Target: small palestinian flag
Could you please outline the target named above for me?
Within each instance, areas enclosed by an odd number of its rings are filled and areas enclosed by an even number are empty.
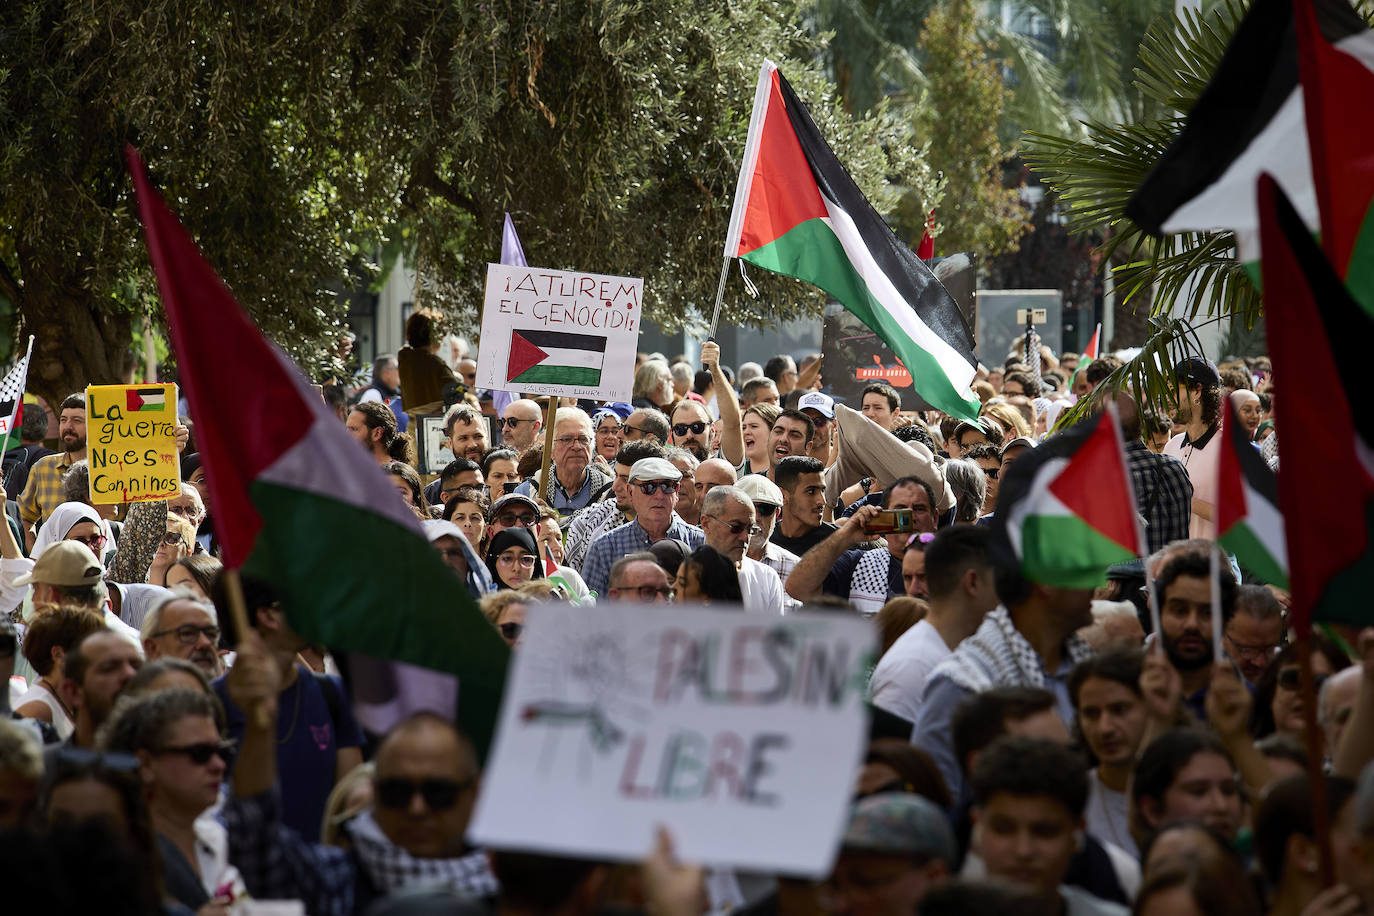
[[[512,329],[506,382],[513,384],[553,384],[587,386],[599,386],[603,367],[606,338],[600,336],[540,330]]]
[[[1254,0],[1231,40],[1214,75],[1190,111],[1181,132],[1156,163],[1127,206],[1126,214],[1145,231],[1157,236],[1189,231],[1235,231],[1239,258],[1249,266],[1258,259],[1259,218],[1253,189],[1260,174],[1268,172],[1282,185],[1311,231],[1318,229],[1318,197],[1314,184],[1303,95],[1299,80],[1299,48],[1291,0]],[[1370,59],[1366,26],[1345,0],[1298,0],[1303,6],[1310,2],[1324,40],[1349,56],[1351,66],[1364,66]],[[1358,99],[1369,97],[1356,83],[1332,98],[1347,107],[1342,117],[1367,130]]]
[[[1374,621],[1369,598],[1374,588],[1374,401],[1363,395],[1367,385],[1368,343],[1374,336],[1374,319],[1358,305],[1317,244],[1301,217],[1274,180],[1264,175],[1259,185],[1267,337],[1276,376],[1301,382],[1279,385],[1274,395],[1276,414],[1282,418],[1282,443],[1292,443],[1282,454],[1277,493],[1285,524],[1295,631],[1301,634],[1312,621],[1327,621],[1366,625]]]
[[[1082,361],[1087,362],[1097,359],[1099,351],[1101,330],[1101,325],[1099,322],[1091,339],[1082,354]]]
[[[1278,484],[1274,473],[1250,441],[1232,403],[1228,398],[1218,457],[1215,509],[1217,541],[1238,559],[1241,565],[1265,582],[1287,590],[1289,586],[1288,556],[1284,533],[1284,521],[1279,509]]]
[[[1374,315],[1374,220],[1369,212],[1374,199],[1374,162],[1369,155],[1374,146],[1374,120],[1369,109],[1374,96],[1374,32],[1350,24],[1350,31],[1337,39],[1322,21],[1320,6],[1312,0],[1294,0],[1301,74],[1313,174],[1324,250],[1355,298],[1369,312]]]
[[[1092,588],[1104,583],[1107,567],[1138,558],[1147,552],[1142,526],[1139,521],[1122,439],[1113,408],[1080,426],[1054,436],[1018,460],[1002,479],[995,518],[1026,578],[1042,584],[1067,588]]]
[[[130,413],[146,411],[153,412],[162,411],[167,403],[164,388],[158,388],[149,388],[129,389],[126,393],[126,405],[125,412]]]
[[[838,160],[787,81],[771,62],[765,62],[761,71],[724,254],[812,284],[830,294],[888,345],[912,376],[915,392],[932,406],[958,418],[975,419],[982,404],[970,389],[976,370],[972,336],[957,303],[923,261],[895,236]]]

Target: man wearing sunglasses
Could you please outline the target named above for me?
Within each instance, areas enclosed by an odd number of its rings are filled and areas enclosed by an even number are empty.
[[[239,647],[238,659],[227,677],[229,696],[248,716],[233,774],[233,794],[223,810],[234,861],[251,893],[263,899],[300,899],[312,916],[348,916],[362,910],[370,897],[386,895],[420,885],[446,885],[459,893],[480,898],[494,897],[497,888],[484,852],[467,846],[464,839],[479,786],[480,771],[472,745],[446,719],[428,712],[408,717],[389,732],[378,747],[372,784],[374,802],[345,826],[351,850],[312,842],[319,832],[318,824],[308,831],[284,829],[281,808],[288,795],[279,786],[276,746],[280,719],[292,713],[278,701],[281,689],[280,669],[260,639],[251,635]]]
[[[983,519],[987,519],[995,512],[1001,467],[1001,457],[999,448],[985,444],[980,444],[968,450],[964,456],[965,460],[974,460],[984,472],[987,484],[984,501],[980,513],[980,523],[987,524]]]
[[[776,615],[783,614],[782,585],[776,572],[769,567],[746,556],[747,547],[753,536],[760,532],[753,503],[743,491],[732,485],[722,485],[712,488],[702,501],[702,526],[706,544],[736,564],[745,611]]]
[[[673,413],[671,423],[671,444],[683,448],[692,454],[699,462],[704,461],[714,453],[717,428],[705,406],[699,402],[688,399],[680,402]]]
[[[213,679],[223,673],[223,666],[217,650],[220,632],[212,605],[205,604],[183,587],[168,592],[153,605],[143,619],[141,627],[145,657],[150,661],[163,657],[174,657],[189,661],[204,671],[207,677]]]
[[[678,539],[694,550],[706,541],[701,528],[686,523],[675,513],[682,474],[669,460],[654,457],[641,459],[632,466],[628,481],[636,520],[614,529],[592,542],[581,570],[582,576],[589,588],[599,596],[608,592],[610,567],[622,556],[648,549],[654,542],[667,538]]]
[[[643,458],[654,457],[665,458],[665,452],[655,441],[623,442],[617,453],[614,468],[615,476],[612,482],[612,496],[590,506],[578,514],[569,528],[564,546],[564,562],[569,567],[580,569],[592,542],[598,537],[634,519],[635,515],[629,484],[629,474],[634,463]]]
[[[755,508],[758,531],[751,536],[745,556],[772,569],[784,583],[800,559],[796,554],[773,542],[771,538],[780,515],[783,502],[782,492],[772,481],[759,474],[748,474],[738,482],[737,487],[749,497]],[[801,606],[800,602],[788,595],[784,588],[782,598],[784,613]]]
[[[543,429],[542,413],[538,404],[532,400],[522,398],[511,402],[502,413],[501,422],[501,443],[522,453],[539,440]]]

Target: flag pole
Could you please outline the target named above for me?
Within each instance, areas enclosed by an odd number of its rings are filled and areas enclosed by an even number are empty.
[[[1220,558],[1221,550],[1214,542],[1212,548],[1209,552],[1209,585],[1214,662],[1221,662],[1225,655],[1222,639],[1223,622],[1220,577]]]
[[[723,258],[723,263],[714,304],[709,334],[707,340],[714,343],[719,315],[732,258],[728,255]]]
[[[550,474],[552,453],[554,440],[554,429],[556,413],[559,397],[549,394],[545,420],[545,437],[542,458],[541,474],[540,479],[542,483],[540,490],[549,506],[552,507],[554,503],[553,497],[554,489]]]
[[[25,356],[23,360],[25,371],[24,387],[17,393],[16,408],[9,418],[9,422],[3,438],[0,442],[0,455],[4,454],[8,449],[11,436],[14,426],[13,421],[17,415],[22,417],[23,397],[27,384],[27,373],[35,335],[30,334]]]
[[[222,573],[226,590],[231,618],[240,644],[248,639],[248,635],[251,631],[238,567],[225,567]],[[261,729],[265,729],[270,725],[271,713],[264,707],[260,705],[253,708],[254,725]]]

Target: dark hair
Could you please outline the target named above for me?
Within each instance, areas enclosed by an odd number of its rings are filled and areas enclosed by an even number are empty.
[[[1139,847],[1138,861],[1143,865],[1148,859],[1153,847],[1167,834],[1177,831],[1194,831],[1206,836],[1215,847],[1220,858],[1229,858],[1240,864],[1244,863],[1229,840],[1213,828],[1197,820],[1186,819],[1171,822],[1151,831],[1147,831]]]
[[[517,463],[517,474],[522,480],[533,478],[540,470],[542,466],[543,441],[536,441],[520,453]]]
[[[1206,552],[1188,550],[1179,553],[1166,563],[1155,579],[1156,597],[1160,610],[1164,607],[1167,589],[1182,575],[1211,581],[1211,560]],[[1233,612],[1237,588],[1229,564],[1221,563],[1218,573],[1222,603],[1221,614],[1222,620],[1229,620]]]
[[[1258,916],[1263,912],[1257,895],[1243,867],[1231,857],[1209,861],[1169,862],[1146,878],[1136,897],[1133,912],[1139,914],[1144,912],[1147,903],[1152,895],[1180,889],[1187,891],[1197,911],[1212,916]]]
[[[895,489],[901,486],[914,485],[925,491],[929,501],[929,507],[933,515],[937,511],[935,498],[932,488],[924,481],[913,476],[905,476],[895,480],[882,492],[882,507],[887,509],[890,505],[891,495]]]
[[[393,446],[399,434],[396,417],[388,406],[380,401],[366,401],[353,405],[352,410],[361,414],[370,436],[371,431],[375,429],[382,430],[380,443],[385,451],[389,454],[393,454]]]
[[[1172,428],[1171,422],[1155,410],[1149,409],[1140,410],[1140,424],[1142,436],[1149,438],[1161,432],[1170,432]]]
[[[420,510],[427,510],[427,506],[419,476],[415,470],[407,464],[399,461],[391,461],[381,467],[388,474],[403,480],[411,491],[411,502],[412,508]]]
[[[247,620],[250,626],[256,627],[258,611],[265,608],[276,608],[281,598],[274,586],[257,577],[241,573],[239,577],[243,594]],[[210,598],[216,609],[216,614],[222,634],[222,644],[237,645],[242,637],[237,631],[234,614],[231,609],[225,575],[221,575],[216,578],[210,593]]]
[[[1224,616],[1224,624],[1229,624],[1237,613],[1243,612],[1259,621],[1283,620],[1284,616],[1282,607],[1272,592],[1266,586],[1250,583],[1238,585],[1230,612]]]
[[[578,889],[601,863],[596,861],[505,850],[492,849],[488,852],[491,867],[501,887],[500,897],[502,906],[534,912],[554,912],[566,904]]]
[[[490,501],[481,487],[473,486],[465,486],[458,489],[451,499],[444,506],[441,516],[443,520],[451,520],[458,505],[462,503],[471,503],[477,505],[485,519],[489,515],[490,507]]]
[[[110,750],[131,753],[141,750],[156,752],[164,749],[168,731],[176,722],[189,717],[201,717],[209,719],[218,725],[224,720],[223,709],[216,709],[220,702],[215,695],[183,688],[176,688],[150,693],[120,696],[100,734],[102,746]]]
[[[882,382],[875,382],[864,387],[861,394],[860,403],[862,403],[863,397],[869,394],[876,394],[881,396],[888,402],[891,412],[896,413],[900,409],[901,399],[897,391],[889,384]]]
[[[1302,643],[1287,643],[1268,663],[1255,685],[1249,727],[1250,735],[1256,739],[1265,738],[1277,730],[1272,711],[1272,702],[1278,686],[1278,677],[1283,666],[1299,665],[1299,650]],[[1334,673],[1350,666],[1350,660],[1336,644],[1319,633],[1312,633],[1310,645],[1311,650],[1324,656]]]
[[[24,636],[22,650],[24,657],[41,677],[46,677],[52,670],[55,664],[52,654],[53,648],[59,647],[67,654],[83,639],[91,633],[106,629],[102,616],[84,608],[61,607],[50,611],[39,613],[30,624]]]
[[[700,370],[695,373],[693,383],[693,390],[696,394],[703,395],[710,388],[713,383],[713,374],[708,370]]]
[[[1238,367],[1232,367],[1223,370],[1219,373],[1223,387],[1228,387],[1234,390],[1253,390],[1253,379],[1249,372]]]
[[[1144,661],[1144,650],[1131,648],[1110,650],[1089,656],[1075,666],[1068,679],[1067,686],[1075,711],[1079,704],[1079,694],[1085,682],[1091,677],[1122,684],[1138,696],[1142,696],[1139,683]]]
[[[780,382],[783,375],[790,367],[796,367],[792,357],[785,355],[776,355],[766,362],[763,369],[764,376],[771,380],[780,387]]]
[[[519,455],[515,450],[504,447],[498,447],[490,450],[484,454],[480,466],[484,480],[489,476],[491,464],[498,460],[507,460],[518,463]]]
[[[775,484],[784,492],[791,492],[798,484],[800,477],[804,475],[822,473],[825,467],[819,460],[805,456],[789,456],[779,462],[776,472]]]
[[[811,417],[810,417],[803,412],[793,407],[788,407],[780,411],[778,418],[774,422],[774,426],[780,420],[786,418],[799,421],[804,423],[806,432],[805,442],[809,446],[814,439],[815,431],[815,424]]]
[[[934,455],[936,451],[933,439],[928,429],[918,420],[905,426],[901,426],[891,432],[900,441],[907,443],[916,442],[926,447]]]
[[[67,396],[61,403],[59,410],[59,414],[62,410],[73,409],[78,409],[85,410],[86,404],[84,393],[80,392],[76,392]]]
[[[453,434],[453,428],[459,420],[469,425],[482,426],[482,417],[480,413],[466,404],[460,403],[449,409],[444,418],[444,429],[446,438],[451,438]]]
[[[202,553],[190,555],[179,560],[172,564],[172,568],[179,567],[185,569],[192,577],[207,596],[211,594],[215,580],[220,574],[223,568],[222,562],[211,555]]]
[[[980,806],[985,805],[996,795],[1004,793],[1024,797],[1049,797],[1062,804],[1075,822],[1081,818],[1086,804],[1089,788],[1083,759],[1068,747],[1050,740],[1008,735],[998,738],[980,754],[971,776],[971,786],[975,802]]]
[[[998,562],[994,564],[994,588],[1000,602],[1007,608],[1019,607],[1031,598],[1034,583],[1023,574],[1013,558],[1008,558],[1006,562]]]
[[[444,466],[440,474],[440,480],[450,480],[456,478],[460,473],[475,471],[484,476],[482,466],[470,459],[464,458],[455,458]]]
[[[1107,355],[1097,358],[1091,361],[1086,368],[1079,370],[1084,373],[1085,379],[1091,384],[1095,386],[1099,384],[1108,377],[1111,373],[1124,364],[1119,357]]]
[[[979,526],[961,525],[948,527],[939,531],[926,547],[925,556],[925,567],[928,593],[935,598],[944,597],[954,592],[968,569],[989,566],[989,535],[987,527]]]
[[[954,801],[938,767],[928,753],[899,738],[878,738],[869,743],[864,763],[880,763],[896,771],[903,784],[902,790],[927,798],[942,809],[949,809]]]
[[[983,750],[999,737],[1006,734],[1006,721],[1020,721],[1055,708],[1054,694],[1041,688],[1022,686],[1010,686],[996,688],[971,695],[960,701],[954,712],[951,722],[951,734],[956,758],[961,770],[966,770],[968,758],[973,754]]]
[[[732,561],[711,547],[704,545],[695,549],[684,561],[692,569],[696,571],[699,583],[705,597],[714,603],[722,602],[739,604],[743,602],[738,573]]]
[[[397,361],[395,355],[387,353],[383,353],[375,357],[372,363],[372,380],[374,383],[381,382],[381,373],[389,368],[397,366]]]
[[[662,411],[655,408],[639,408],[636,412],[642,412],[644,416],[640,427],[643,431],[643,435],[653,435],[661,445],[668,441],[671,424],[669,419]]]
[[[886,653],[900,636],[926,616],[929,610],[929,604],[923,599],[907,595],[900,595],[888,599],[874,617],[874,623],[879,632],[879,658]]]
[[[47,411],[38,403],[23,404],[21,422],[21,440],[41,440],[45,437],[49,424],[49,417]]]
[[[1025,886],[989,877],[974,880],[958,878],[931,888],[920,901],[919,916],[1005,916],[1012,913],[1018,916],[1050,916],[1059,912],[1060,898],[1056,897],[1052,903],[1033,893]]]
[[[433,310],[425,308],[420,308],[413,312],[406,321],[405,334],[409,346],[418,349],[426,349],[432,345],[435,331],[438,325],[439,313]]]
[[[995,460],[1000,467],[1001,461],[1001,453],[997,447],[989,443],[982,443],[970,449],[961,456],[964,460],[988,459]]]
[[[1231,756],[1217,736],[1200,728],[1175,728],[1164,732],[1147,745],[1137,760],[1130,782],[1132,807],[1138,811],[1142,800],[1147,798],[1160,802],[1181,771],[1198,754],[1211,753],[1222,757],[1234,766]]]
[[[617,452],[615,458],[616,464],[623,464],[632,467],[637,461],[647,458],[666,458],[666,453],[663,447],[658,443],[642,439],[626,442]]]
[[[1296,774],[1280,780],[1268,787],[1255,814],[1253,831],[1255,855],[1267,880],[1276,888],[1282,881],[1285,863],[1287,841],[1291,835],[1296,834],[1315,840],[1314,800],[1307,774]],[[1333,822],[1341,809],[1356,793],[1356,784],[1351,780],[1337,776],[1327,776],[1325,780],[1328,817]]]
[[[1022,388],[1022,392],[1031,397],[1037,397],[1042,395],[1033,376],[1028,371],[1017,371],[1008,373],[1004,376],[1003,389],[1005,393],[1005,387],[1007,383],[1014,382],[1020,384]]]

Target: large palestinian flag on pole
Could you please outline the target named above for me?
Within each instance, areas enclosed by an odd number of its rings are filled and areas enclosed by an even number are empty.
[[[1249,439],[1232,402],[1227,398],[1217,465],[1215,509],[1217,541],[1236,557],[1240,564],[1265,582],[1285,589],[1289,589],[1289,569],[1283,517],[1279,508],[1278,486],[1275,475]]]
[[[1066,588],[1092,588],[1104,583],[1108,566],[1138,558],[1148,551],[1138,516],[1124,447],[1114,408],[1079,426],[1057,435],[1018,459],[1001,480],[995,522],[1025,576],[1034,582]]]
[[[1299,76],[1299,48],[1291,0],[1254,0],[1231,40],[1215,73],[1187,116],[1184,127],[1131,198],[1125,213],[1144,230],[1157,236],[1189,231],[1235,231],[1240,261],[1249,263],[1258,260],[1259,217],[1253,188],[1261,173],[1270,173],[1284,189],[1311,232],[1319,226],[1318,201],[1308,143],[1310,107],[1305,111]],[[1366,26],[1345,0],[1295,0],[1301,4],[1311,4],[1321,36],[1359,67],[1371,62]],[[1369,120],[1352,107],[1344,112],[1347,119]]]
[[[1259,183],[1266,329],[1276,377],[1290,381],[1277,387],[1274,397],[1282,431],[1278,494],[1285,524],[1295,625],[1301,628],[1316,620],[1363,624],[1371,623],[1370,596],[1374,591],[1374,402],[1363,394],[1367,387],[1368,343],[1374,339],[1374,319],[1357,304],[1310,234],[1310,230],[1274,180],[1266,175]]]
[[[974,419],[981,405],[970,389],[977,368],[971,333],[953,298],[929,269],[886,225],[833,153],[787,81],[770,61],[761,70],[724,256],[737,257],[762,268],[809,282],[823,289],[855,315],[891,348],[912,376],[915,392],[931,405],[953,416]]]
[[[1374,222],[1369,211],[1374,200],[1374,33],[1363,27],[1333,41],[1320,16],[1322,4],[1314,0],[1295,0],[1300,67],[1316,196],[1318,204],[1323,248],[1357,302],[1374,315]]]
[[[465,586],[426,539],[417,519],[398,497],[385,476],[310,388],[298,368],[262,336],[149,182],[141,159],[130,147],[127,158],[179,368],[179,379],[189,402],[209,486],[211,507],[226,565],[269,583],[279,595],[292,627],[313,643],[459,677],[462,687],[457,719],[483,755],[490,741],[504,684],[508,648],[478,610]]]

